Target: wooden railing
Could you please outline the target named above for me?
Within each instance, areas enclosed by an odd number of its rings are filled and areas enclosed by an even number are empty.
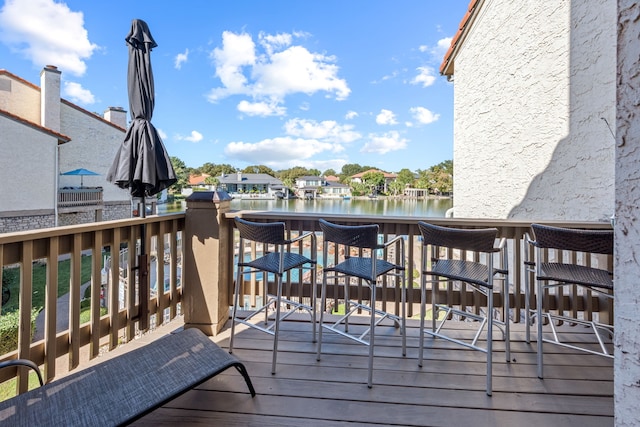
[[[526,315],[524,311],[524,279],[527,272],[524,267],[526,247],[525,236],[531,226],[529,221],[392,217],[274,212],[230,211],[220,216],[219,230],[212,236],[185,235],[199,233],[188,209],[183,213],[17,233],[0,234],[0,262],[3,267],[20,269],[19,340],[17,351],[0,356],[0,361],[16,358],[28,358],[43,367],[47,381],[65,371],[77,367],[81,359],[94,359],[101,351],[114,349],[120,342],[132,340],[137,333],[171,320],[180,312],[183,292],[189,291],[199,296],[211,294],[211,290],[202,288],[212,286],[224,291],[217,294],[228,296],[227,302],[216,299],[223,309],[223,323],[233,291],[233,266],[238,239],[233,230],[233,217],[238,216],[255,221],[284,221],[290,233],[295,234],[310,231],[318,232],[318,241],[322,242],[318,222],[319,217],[342,224],[379,224],[381,233],[386,239],[399,235],[406,236],[407,282],[410,290],[407,296],[409,317],[418,315],[420,241],[417,222],[420,218],[436,224],[469,228],[497,227],[500,238],[507,238],[509,251],[510,313],[502,312],[505,297],[496,288],[495,305],[501,318],[508,316],[513,322],[522,322]],[[552,309],[572,310],[587,319],[598,315],[600,322],[612,322],[612,307],[594,294],[551,294],[545,301]],[[44,312],[44,339],[35,342],[31,338],[31,320],[34,264],[43,262],[47,264]],[[203,278],[198,290],[181,280],[182,264],[199,269],[197,262],[211,263],[216,259],[221,283],[210,283]],[[80,325],[80,307],[82,282],[81,263],[83,255],[91,255],[91,278],[89,282],[91,301],[89,322]],[[70,259],[69,313],[57,311],[58,260]],[[472,311],[478,311],[484,304],[452,283],[439,295],[449,302]],[[284,291],[288,298],[310,298],[310,286],[298,286],[309,278],[300,272],[297,276],[287,276]],[[234,236],[235,244],[218,246],[213,253],[183,250],[179,242],[190,245],[209,241],[224,235]],[[399,311],[400,295],[393,283],[383,283],[378,293],[387,311]],[[259,304],[264,298],[259,278],[254,277],[244,283],[243,290],[251,304]],[[121,249],[126,249],[126,255],[110,257],[106,288],[107,315],[100,315],[100,303],[105,255],[120,254]],[[548,224],[598,229],[611,228],[608,223],[580,223],[555,221]],[[369,291],[361,284],[354,284],[351,294],[366,299]],[[141,234],[151,261],[140,260],[136,254],[141,243]],[[152,271],[139,284],[137,265],[151,267]],[[57,330],[57,321],[66,316],[71,320],[67,329]],[[27,389],[27,376],[18,375],[20,393]],[[598,262],[610,267],[613,261],[609,258],[602,260],[582,260],[586,263]],[[0,372],[0,382],[16,375],[15,371],[10,373]],[[152,293],[148,286],[150,280],[158,284],[156,293]],[[339,299],[341,293],[336,289],[330,298]],[[210,234],[211,224],[205,224],[204,231]],[[187,254],[194,259],[183,259]],[[552,253],[548,257],[560,256]]]
[[[0,356],[0,361],[16,358],[26,358],[44,367],[46,381],[78,366],[80,361],[95,358],[102,351],[113,349],[120,343],[132,340],[139,332],[172,319],[179,313],[182,293],[179,275],[183,249],[178,245],[184,229],[184,213],[146,218],[105,222],[16,233],[0,234],[0,263],[3,268],[18,268],[20,278],[18,348],[13,352]],[[34,283],[34,265],[46,263],[46,282],[43,315],[44,339],[32,343],[31,330],[31,314],[33,306],[34,289],[42,289],[42,284]],[[80,325],[80,316],[83,284],[81,268],[82,260],[85,255],[91,255],[90,279],[88,283],[91,301],[89,322]],[[58,296],[59,260],[70,260],[70,286],[68,296],[68,312],[58,312]],[[149,259],[139,258],[136,253],[140,246],[142,234]],[[138,265],[153,270],[136,282]],[[27,389],[27,377],[19,375],[18,388],[21,393]],[[0,382],[15,374],[11,369],[0,373]],[[59,330],[59,321],[69,318],[68,327]],[[123,248],[128,250],[124,263],[118,255]],[[108,313],[101,316],[101,296]],[[108,273],[105,267],[105,259],[110,259]],[[152,296],[149,287],[157,287]],[[164,284],[167,280],[169,285],[166,291]]]
[[[498,237],[508,239],[509,298],[510,313],[508,315],[512,322],[523,322],[527,315],[525,311],[525,275],[529,275],[529,286],[532,297],[531,306],[535,308],[535,285],[531,271],[525,267],[525,258],[534,256],[532,251],[528,251],[527,235],[530,229],[531,221],[431,218],[390,217],[323,214],[321,218],[347,225],[370,224],[377,223],[380,227],[380,232],[386,239],[399,235],[406,236],[407,280],[409,291],[407,297],[407,315],[412,317],[419,313],[420,290],[419,263],[422,244],[416,221],[423,220],[437,225],[472,228],[494,227],[498,229]],[[569,293],[556,292],[545,296],[545,303],[551,310],[569,312],[585,319],[598,319],[601,323],[613,324],[613,308],[610,300],[589,292],[581,293],[576,289]],[[243,218],[258,221],[284,221],[293,234],[311,230],[319,233],[318,215],[277,212],[244,212],[227,214],[228,219],[240,214]],[[476,313],[483,306],[484,301],[475,300],[473,293],[461,291],[456,283],[450,282],[444,292],[439,292],[440,303],[448,303]],[[610,223],[597,222],[540,221],[546,224],[569,227],[577,227],[595,229],[611,229]],[[260,281],[253,278],[243,287],[251,302],[262,301]],[[387,299],[388,309],[399,308],[400,293],[390,292],[383,283],[377,295]],[[577,258],[584,264],[598,264],[603,268],[611,268],[613,261],[612,257],[604,257],[593,259],[581,256]],[[495,287],[494,304],[502,321],[506,315],[501,309],[504,305],[504,296],[500,291],[500,287]],[[289,298],[299,296],[294,293],[300,288],[293,284],[290,276],[283,289]],[[368,295],[367,285],[361,284],[355,285],[351,295]],[[550,251],[546,254],[550,259],[570,256],[575,258],[576,254],[560,254]],[[452,254],[448,256],[473,256],[473,254]],[[322,240],[320,234],[318,239],[319,245]],[[305,290],[307,298],[309,286]]]
[[[83,206],[103,205],[103,189],[100,187],[97,188],[76,188],[68,189],[66,188],[58,190],[58,208],[67,208]]]

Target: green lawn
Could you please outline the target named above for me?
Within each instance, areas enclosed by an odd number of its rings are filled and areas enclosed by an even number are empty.
[[[18,267],[10,268],[5,267],[3,270],[3,281],[10,291],[12,295],[6,305],[2,306],[2,314],[9,313],[19,310],[19,298],[20,270]],[[46,295],[45,289],[47,270],[45,262],[35,261],[33,267],[33,273],[32,277],[33,283],[32,308],[43,309]],[[66,294],[69,292],[71,269],[71,264],[70,260],[64,260],[58,262],[58,297]],[[91,279],[92,255],[81,256],[81,283],[85,283]]]
[[[11,297],[7,304],[2,307],[2,314],[14,312],[19,309],[19,288],[20,272],[19,268],[5,268],[3,271],[3,280],[8,287],[11,293]],[[46,281],[46,263],[40,262],[35,262],[33,268],[33,295],[32,306],[40,311],[44,306]],[[59,261],[58,270],[58,296],[61,296],[69,292],[70,275],[70,260]],[[0,384],[0,401],[10,398],[15,396],[16,386],[16,379],[12,379]],[[91,262],[92,258],[90,255],[81,257],[81,282],[85,283],[91,280]],[[80,324],[90,321],[90,288],[87,288],[81,307]],[[39,384],[36,374],[33,372],[29,374],[29,389],[36,388]],[[107,314],[107,309],[101,307],[101,315]]]

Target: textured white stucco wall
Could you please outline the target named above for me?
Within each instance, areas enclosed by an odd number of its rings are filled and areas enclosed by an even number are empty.
[[[638,309],[640,305],[640,288],[638,281],[640,274],[640,222],[640,187],[638,183],[640,179],[640,105],[637,98],[640,91],[640,44],[637,39],[640,32],[640,5],[635,0],[618,0],[620,29],[618,36],[618,93],[616,165],[616,202],[614,282],[615,286],[615,320],[614,381],[615,425],[619,427],[640,425],[640,411],[637,406],[640,400],[640,317]]]
[[[513,2],[509,0],[486,0],[455,59],[454,93],[454,216],[495,218],[601,220],[612,216],[614,208],[614,140],[602,117],[615,127],[615,90],[616,0],[570,0],[535,2]]]

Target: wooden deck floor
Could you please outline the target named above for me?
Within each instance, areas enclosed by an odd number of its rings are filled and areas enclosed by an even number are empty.
[[[272,337],[253,329],[237,332],[234,354],[245,363],[258,394],[252,399],[240,375],[232,369],[200,385],[137,421],[134,425],[301,426],[368,426],[383,425],[406,426],[582,426],[613,426],[613,360],[545,344],[545,380],[537,379],[535,344],[525,344],[522,325],[514,325],[512,333],[512,363],[505,363],[503,342],[495,341],[493,388],[493,397],[485,395],[485,355],[440,339],[426,338],[425,362],[422,368],[417,366],[418,343],[417,322],[408,322],[407,356],[402,358],[398,331],[390,325],[377,328],[373,389],[367,389],[367,347],[332,333],[324,333],[322,361],[316,361],[316,345],[311,342],[310,323],[289,321],[283,323],[279,347],[277,373],[270,375]],[[572,338],[579,342],[591,341],[589,334],[572,328]],[[228,330],[213,339],[224,347],[228,346]],[[455,332],[470,335],[462,329]]]

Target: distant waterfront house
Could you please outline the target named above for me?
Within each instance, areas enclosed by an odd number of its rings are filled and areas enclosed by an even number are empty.
[[[339,198],[351,196],[351,191],[349,186],[344,184],[339,183],[339,181],[333,181],[329,180],[324,177],[314,176],[302,176],[296,179],[296,195],[300,198],[315,198],[319,197],[326,198]]]
[[[211,176],[207,174],[202,174],[198,175],[190,175],[188,179],[190,187],[200,187],[205,188],[208,186],[205,181],[207,181],[205,180]]]
[[[614,213],[614,138],[612,134],[616,128],[616,58],[617,4],[615,0],[514,2],[509,0],[472,0],[440,68],[440,72],[454,83],[454,217],[516,218],[538,220],[568,219],[575,220],[606,220]]]
[[[56,67],[48,66],[41,71],[39,87],[5,70],[0,69],[0,149],[2,156],[0,171],[0,199],[2,203],[0,210],[0,233],[131,217],[131,207],[128,192],[106,182],[106,174],[123,139],[126,131],[126,112],[121,108],[109,108],[102,118],[60,97],[61,73]],[[60,173],[80,168],[88,169],[99,174],[94,176],[65,176]],[[79,188],[82,180],[84,188]]]
[[[218,177],[220,188],[226,190],[233,198],[248,198],[252,197],[275,198],[276,191],[281,191],[283,187],[282,181],[267,174],[261,173],[255,174],[238,172],[233,174],[224,174]]]
[[[351,182],[363,183],[364,181],[363,176],[369,173],[376,172],[383,173],[384,177],[384,184],[378,188],[377,187],[377,192],[387,192],[389,184],[397,179],[397,174],[389,173],[379,170],[375,169],[371,169],[351,176]]]

